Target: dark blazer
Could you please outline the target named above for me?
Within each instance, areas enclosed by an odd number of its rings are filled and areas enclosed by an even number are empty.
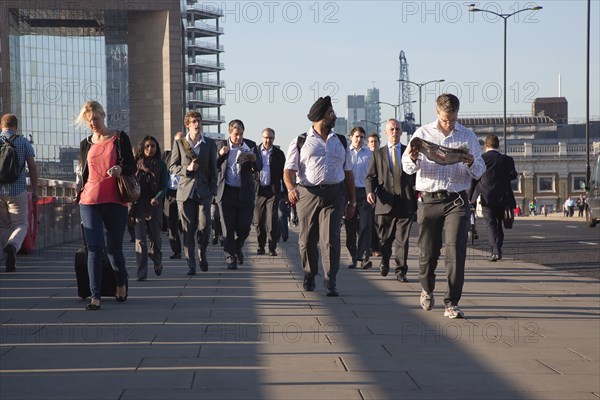
[[[176,201],[183,201],[187,200],[194,189],[196,189],[196,193],[202,198],[210,200],[217,193],[217,153],[215,141],[209,137],[203,136],[204,142],[200,144],[200,150],[197,159],[199,163],[199,168],[194,172],[187,171],[187,168],[193,160],[186,152],[183,144],[183,140],[188,140],[184,137],[174,141],[171,152],[171,156],[169,160],[169,171],[180,176],[178,188],[176,196]]]
[[[271,184],[271,188],[272,192],[276,195],[280,195],[282,190],[283,180],[283,171],[285,163],[285,155],[282,150],[277,147],[273,146],[272,151],[269,158],[270,172]],[[255,174],[256,178],[256,189],[260,184],[260,173]],[[262,148],[262,145],[258,145],[258,154],[262,161],[262,156],[261,152]]]
[[[262,169],[262,157],[255,142],[248,139],[243,139],[244,142],[256,156],[256,162],[247,161],[241,164],[241,186],[239,199],[241,203],[254,206],[255,192],[255,178],[254,174]],[[215,202],[221,202],[225,186],[225,180],[229,153],[217,156],[218,186]],[[228,145],[228,140],[220,140],[217,144],[217,154],[220,153],[221,148]]]
[[[513,158],[493,150],[490,150],[481,155],[486,165],[486,170],[479,180],[472,180],[471,187],[471,202],[475,202],[478,196],[481,195],[481,204],[487,206],[509,206],[514,208],[516,204],[511,185],[511,181],[517,178],[517,173]]]
[[[376,215],[390,214],[394,211],[403,215],[407,215],[413,212],[417,209],[417,195],[415,189],[415,175],[409,175],[405,173],[400,164],[401,176],[401,191],[400,196],[403,206],[409,208],[406,210],[393,210],[394,201],[396,196],[393,190],[393,177],[390,165],[389,147],[385,145],[374,151],[369,170],[365,181],[366,193],[376,193],[377,199],[375,210]],[[401,151],[403,154],[407,147],[401,144]],[[399,158],[398,162],[401,162]]]

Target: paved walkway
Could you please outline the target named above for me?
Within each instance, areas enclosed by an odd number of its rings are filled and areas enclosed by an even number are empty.
[[[468,318],[460,320],[444,319],[441,304],[445,285],[443,264],[439,266],[437,307],[428,313],[419,307],[415,249],[410,252],[408,284],[397,283],[392,274],[383,279],[377,270],[341,270],[338,285],[342,296],[328,299],[320,281],[315,292],[303,293],[296,232],[291,232],[290,241],[279,248],[279,257],[257,256],[254,237],[249,239],[244,265],[237,271],[227,271],[220,248],[212,245],[209,255],[210,271],[189,278],[181,260],[166,260],[164,274],[141,282],[131,281],[129,300],[122,305],[107,297],[97,313],[83,310],[87,302],[77,299],[72,259],[77,244],[66,245],[20,258],[16,274],[0,273],[0,399],[345,399],[598,399],[600,395],[600,282],[541,266],[509,260],[489,264],[482,253],[469,249],[467,277],[461,306]],[[134,251],[128,242],[126,251],[130,275],[134,275]]]

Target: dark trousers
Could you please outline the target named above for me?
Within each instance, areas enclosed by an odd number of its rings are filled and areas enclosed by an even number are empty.
[[[504,206],[482,206],[482,213],[485,221],[490,249],[491,253],[497,255],[501,255],[502,253],[501,249],[503,244],[504,237],[503,226],[503,222]]]
[[[205,259],[209,239],[211,232],[210,207],[211,199],[189,198],[183,202],[178,202],[179,212],[183,230],[184,242],[183,250],[188,263],[188,267],[191,271],[196,269],[195,252],[195,243],[197,240],[199,255],[201,259]]]
[[[222,226],[218,204],[217,204],[213,201],[211,205],[211,220],[213,229],[214,237],[218,240],[220,240],[223,236],[223,231]]]
[[[408,268],[407,263],[410,233],[412,225],[413,219],[412,215],[408,217],[397,217],[390,215],[376,215],[379,236],[380,238],[380,248],[382,255],[382,264],[388,264],[392,254],[392,244],[394,249],[396,269],[394,273],[406,275]]]
[[[128,214],[127,207],[114,203],[103,203],[91,205],[80,205],[80,215],[88,251],[88,272],[90,280],[90,289],[92,298],[100,299],[101,295],[102,275],[102,260],[105,247],[108,258],[117,278],[117,285],[122,286],[126,284],[128,276],[123,249],[123,240]]]
[[[445,230],[445,268],[447,277],[448,287],[444,297],[445,306],[458,305],[461,297],[464,280],[464,273],[466,256],[469,214],[469,207],[466,192],[460,192],[441,198],[434,198],[423,192],[417,214],[419,226],[419,233],[418,244],[420,252],[419,263],[420,270],[419,275],[422,287],[426,292],[433,293],[435,286],[435,273],[442,246],[442,234]]]
[[[264,248],[268,237],[269,251],[275,251],[279,237],[279,231],[278,208],[280,195],[273,193],[270,187],[260,187],[256,198],[256,202],[254,210],[254,222],[256,229],[257,239],[259,248]]]
[[[288,239],[289,233],[288,223],[290,215],[290,205],[282,197],[279,201],[278,220],[279,218],[279,231],[282,239],[285,243]]]
[[[178,209],[178,205],[175,197],[177,191],[169,189],[168,190],[164,203],[164,212],[167,222],[167,228],[170,246],[173,253],[176,254],[181,254],[180,223]]]
[[[238,259],[236,255],[241,253],[245,241],[249,235],[252,221],[254,207],[254,203],[243,204],[239,199],[240,193],[240,189],[226,185],[224,189],[222,200],[219,204],[219,209],[221,217],[223,233],[225,238],[224,243],[224,251],[228,264]]]
[[[346,232],[346,246],[354,263],[357,260],[369,259],[371,251],[371,231],[373,223],[373,208],[366,200],[366,193],[365,188],[356,188],[356,210],[354,216],[350,219],[344,220]]]
[[[333,186],[309,188],[299,186],[299,200],[297,207],[300,228],[299,241],[299,247],[302,266],[305,273],[314,276],[318,275],[319,253],[318,247],[319,243],[322,253],[322,262],[325,282],[328,288],[336,286],[336,278],[340,265],[340,259],[341,243],[340,234],[342,218],[345,210],[346,196],[344,185],[341,183]]]

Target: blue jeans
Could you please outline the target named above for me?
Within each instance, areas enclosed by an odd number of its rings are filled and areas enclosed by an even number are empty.
[[[127,220],[127,207],[112,202],[92,205],[80,205],[80,214],[88,251],[88,272],[90,279],[90,290],[93,298],[101,298],[102,260],[105,247],[104,234],[106,229],[106,252],[117,279],[117,286],[124,286],[127,281],[127,273],[123,248],[123,241]]]

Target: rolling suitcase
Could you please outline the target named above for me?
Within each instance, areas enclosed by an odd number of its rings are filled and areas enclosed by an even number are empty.
[[[75,271],[76,275],[78,296],[83,299],[91,296],[91,293],[89,283],[89,277],[87,265],[88,257],[87,244],[85,238],[85,234],[83,237],[84,245],[77,250],[75,254]],[[102,281],[101,296],[115,296],[117,284],[115,273],[106,254],[103,254],[102,263]]]

